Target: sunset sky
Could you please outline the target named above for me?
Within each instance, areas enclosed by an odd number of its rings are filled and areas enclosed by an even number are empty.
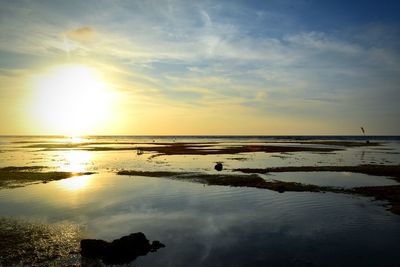
[[[49,1],[0,1],[0,135],[45,134],[78,135],[86,134],[113,135],[210,135],[221,134],[254,135],[361,134],[360,126],[364,126],[368,134],[400,135],[400,1],[317,1],[310,0],[220,1],[93,1]]]

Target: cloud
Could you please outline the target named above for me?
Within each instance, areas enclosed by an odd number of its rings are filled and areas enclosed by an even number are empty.
[[[84,26],[70,30],[65,33],[68,38],[74,41],[80,42],[81,43],[85,43],[89,42],[93,40],[96,34],[96,32],[93,27],[87,26]]]
[[[107,1],[92,13],[93,3],[89,0],[73,4],[66,2],[62,8],[49,1],[44,7],[33,3],[29,10],[32,16],[27,16],[21,8],[12,3],[12,9],[4,13],[0,20],[0,48],[2,61],[10,64],[0,66],[0,74],[5,77],[8,66],[20,62],[36,61],[40,58],[56,61],[73,60],[103,64],[101,68],[112,81],[114,88],[128,100],[143,103],[197,109],[212,110],[213,106],[234,107],[237,112],[252,109],[260,116],[279,113],[289,118],[295,114],[301,115],[306,119],[326,112],[316,112],[322,104],[332,117],[341,115],[340,111],[365,115],[373,105],[380,108],[382,114],[388,113],[399,114],[397,106],[400,63],[398,31],[385,25],[347,25],[334,31],[321,27],[306,27],[304,19],[272,7],[264,10],[240,3],[212,4],[206,1],[193,4],[189,1]],[[22,55],[19,61],[16,55]],[[11,56],[5,57],[6,52]]]

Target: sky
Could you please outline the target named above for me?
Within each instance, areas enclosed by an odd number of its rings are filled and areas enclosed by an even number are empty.
[[[66,134],[141,135],[360,135],[362,125],[370,135],[400,135],[400,1],[267,0],[263,1],[154,1],[114,0],[61,1],[56,0],[18,1],[0,0],[0,135]]]

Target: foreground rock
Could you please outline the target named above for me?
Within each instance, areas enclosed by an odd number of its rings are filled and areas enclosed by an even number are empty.
[[[109,264],[121,264],[128,263],[134,260],[139,256],[143,256],[150,252],[154,252],[161,248],[166,246],[158,241],[153,241],[151,244],[143,233],[139,232],[137,233],[133,233],[127,236],[124,236],[111,242],[108,242],[103,240],[89,239],[84,239],[80,241],[81,249],[81,256],[94,259],[101,259],[104,263]]]

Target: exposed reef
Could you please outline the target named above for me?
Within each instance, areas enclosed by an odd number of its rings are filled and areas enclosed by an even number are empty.
[[[55,171],[43,172],[42,170],[47,168],[43,166],[22,166],[20,167],[12,166],[9,167],[0,168],[0,189],[9,188],[21,187],[25,186],[29,184],[40,183],[46,183],[52,181],[64,179],[75,176],[90,175],[95,173],[93,172],[65,172]]]
[[[155,143],[143,144],[131,144],[128,146],[104,146],[104,144],[100,144],[93,146],[89,143],[85,143],[81,144],[37,144],[26,147],[29,148],[39,148],[46,151],[61,150],[74,150],[97,151],[137,151],[153,153],[160,155],[210,155],[233,154],[259,152],[272,153],[295,152],[331,152],[341,150],[343,149],[338,147],[296,146],[273,145],[257,144],[243,144],[226,146],[222,144],[214,144],[210,145],[204,144],[182,143],[161,143],[153,144]],[[113,145],[122,145],[117,143]]]
[[[274,190],[281,193],[287,191],[295,191],[299,192],[306,191],[312,192],[329,191],[337,191],[341,192],[343,190],[329,187],[320,187],[322,186],[303,184],[294,182],[272,181],[267,181],[256,174],[250,175],[220,174],[209,174],[190,172],[181,172],[145,171],[125,170],[117,172],[118,175],[140,176],[168,178],[173,179],[191,181],[211,185],[215,185],[239,187],[250,187]]]
[[[350,172],[359,173],[378,176],[389,176],[395,178],[400,182],[400,165],[382,165],[366,164],[368,165],[348,166],[297,166],[283,167],[261,168],[242,168],[234,169],[234,171],[245,173],[254,173],[263,174],[277,172],[319,172],[323,171],[338,172]]]
[[[231,174],[208,174],[189,172],[145,171],[128,170],[118,171],[118,175],[140,176],[153,177],[158,177],[189,181],[201,183],[209,185],[214,185],[240,187],[249,187],[272,190],[281,193],[286,191],[301,192],[328,192],[349,194],[373,197],[378,200],[388,201],[391,205],[388,209],[392,212],[400,215],[400,185],[388,186],[358,187],[347,189],[338,187],[322,186],[292,182],[276,181],[278,180],[267,181],[256,174],[259,173],[268,173],[276,170],[282,172],[290,170],[291,171],[345,171],[384,176],[391,176],[399,180],[399,166],[367,165],[362,165],[358,166],[352,166],[342,167],[338,166],[308,167],[287,167],[259,169],[236,169],[250,174],[239,175]]]

